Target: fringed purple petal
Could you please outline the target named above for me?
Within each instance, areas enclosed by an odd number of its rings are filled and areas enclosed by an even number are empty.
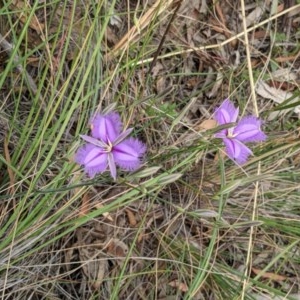
[[[133,131],[133,128],[130,128],[128,129],[123,132],[115,139],[114,144],[116,145],[120,143],[127,138],[129,134]]]
[[[250,154],[251,156],[252,152],[249,148],[239,141],[235,139],[223,139],[223,141],[226,147],[226,152],[231,159],[236,161],[237,163],[242,164],[246,162]]]
[[[100,173],[104,172],[107,168],[107,153],[103,152],[104,151],[100,148],[92,144],[87,144],[79,148],[75,156],[75,160],[78,164],[83,165],[86,173],[92,178],[98,173]]]
[[[106,148],[107,147],[106,143],[105,143],[98,139],[96,139],[87,135],[80,135],[81,138],[87,142],[94,145],[102,148]]]
[[[215,118],[219,125],[223,125],[229,123],[236,122],[238,116],[239,110],[239,108],[235,108],[232,102],[228,99],[226,99],[216,111],[214,115]]]
[[[227,138],[228,132],[228,130],[226,129],[222,129],[224,130],[221,130],[215,134],[215,137],[218,138],[223,138],[221,139],[226,138]]]
[[[104,172],[109,168],[112,177],[115,180],[117,176],[117,165],[126,170],[136,170],[141,164],[141,160],[146,150],[145,145],[136,139],[132,138],[127,138],[133,129],[131,128],[121,132],[122,128],[122,124],[119,113],[111,112],[108,113],[97,114],[90,120],[91,128],[91,136],[85,135],[81,135],[81,138],[87,142],[87,144],[79,149],[75,157],[76,162],[84,166],[85,170],[91,178],[96,174]]]
[[[109,153],[108,156],[108,163],[111,175],[112,176],[115,181],[116,179],[117,174],[116,165],[114,159],[114,157],[112,153]]]
[[[113,151],[112,152],[114,157],[115,163],[123,169],[128,171],[132,171],[138,168],[141,164],[141,160],[143,156],[146,151],[146,147],[143,143],[138,140],[134,138],[130,138],[126,140],[125,140],[119,144],[113,147]]]
[[[91,135],[95,138],[99,139],[106,143],[110,142],[113,143],[120,133],[121,132],[122,124],[119,114],[114,112],[104,115],[98,114],[94,116],[91,120]]]
[[[249,116],[242,119],[241,119],[237,126],[234,129],[233,133],[236,139],[242,142],[256,142],[263,141],[266,139],[266,135],[262,132],[260,127],[262,122],[262,121],[258,119],[254,116]]]

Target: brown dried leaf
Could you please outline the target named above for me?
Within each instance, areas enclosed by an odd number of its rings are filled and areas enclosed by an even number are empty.
[[[146,239],[144,238],[148,236],[145,234],[145,230],[142,230],[137,239],[138,244],[139,243],[144,239]]]
[[[104,215],[103,216],[108,219],[108,220],[113,222],[114,219],[113,218],[110,213],[106,212],[102,214]],[[94,206],[98,209],[103,208],[103,205],[100,203],[98,203]]]
[[[258,5],[251,13],[247,15],[246,19],[246,23],[247,27],[248,27],[258,22],[261,18],[266,8],[267,7]]]
[[[158,94],[159,92],[159,94],[163,92],[166,88],[166,84],[164,83],[166,83],[165,78],[166,77],[162,76],[158,78],[156,82],[156,89]]]
[[[89,210],[89,204],[90,200],[89,195],[88,193],[85,193],[82,198],[82,203],[80,209],[79,216],[84,216],[88,214]]]
[[[202,0],[201,3],[200,9],[199,12],[203,14],[207,14],[208,8],[208,4],[207,6],[206,0]]]
[[[263,272],[261,276],[263,278],[271,279],[271,280],[279,282],[277,281],[283,281],[287,279],[287,277],[282,275],[279,275],[275,273],[269,272]],[[256,275],[260,274],[263,271],[260,269],[252,268],[252,272]]]
[[[115,26],[120,29],[122,25],[122,20],[118,15],[113,12],[113,13],[109,21],[109,23],[113,26]]]
[[[267,84],[261,80],[257,82],[256,89],[257,94],[258,94],[264,98],[268,99],[272,99],[275,102],[279,104],[283,102],[288,99],[293,97],[293,94],[289,92],[271,87]],[[295,113],[300,114],[300,105],[296,106],[296,107],[274,112],[270,114],[269,118],[267,119],[272,120],[279,116],[282,113],[293,109]],[[299,101],[299,97],[295,96],[292,101],[288,103],[291,104]]]
[[[229,38],[231,37],[231,33],[230,32],[227,28],[225,18],[221,7],[219,3],[217,2],[215,5],[216,11],[221,23],[220,26],[221,24],[223,34],[227,37],[225,38]]]
[[[122,258],[126,256],[128,252],[128,246],[123,242],[118,239],[115,238],[110,240],[108,245],[107,248],[107,253],[112,256],[116,257],[120,257]]]
[[[156,62],[152,69],[152,76],[154,77],[158,76],[159,73],[163,70],[164,70],[164,69],[163,65],[159,62]]]
[[[204,120],[201,124],[197,126],[197,130],[209,130],[214,128],[218,125],[217,124],[216,120],[210,119],[208,120]]]
[[[130,209],[126,209],[125,211],[126,211],[130,226],[133,227],[135,227],[137,223],[137,221],[134,214]]]
[[[278,81],[285,82],[293,82],[297,80],[298,79],[298,75],[297,72],[294,72],[290,69],[292,68],[281,68],[276,70],[271,73],[271,78]]]
[[[83,247],[79,248],[79,256],[82,264],[81,266],[84,273],[89,280],[92,284],[93,289],[99,289],[102,283],[107,267],[107,263],[108,263],[106,259],[103,259],[104,256],[102,256],[100,251],[92,247]]]
[[[13,8],[14,11],[19,14],[20,21],[25,24],[28,21],[29,13],[31,10],[31,8],[28,1],[25,2],[25,1],[16,0],[12,2],[11,6],[14,6],[16,9]],[[29,23],[29,27],[33,29],[37,32],[40,33],[44,30],[45,24],[40,23],[40,22],[36,16],[37,15],[33,15]],[[27,14],[25,13],[26,11],[27,13]]]
[[[187,292],[188,290],[188,286],[184,283],[178,281],[178,280],[174,280],[168,283],[169,285],[170,286],[176,288],[177,288],[181,291],[183,292]]]
[[[216,77],[215,84],[213,86],[212,90],[209,92],[207,96],[210,98],[211,98],[217,95],[218,92],[223,82],[224,76],[223,72],[220,72],[220,70],[217,74],[217,79]]]
[[[111,29],[108,25],[106,28],[105,34],[105,38],[109,44],[116,45],[119,39],[118,38],[116,34],[115,34],[113,29]]]
[[[299,54],[297,54],[295,55],[283,57],[282,56],[275,58],[275,61],[279,63],[282,63],[290,61],[295,61],[299,56]]]

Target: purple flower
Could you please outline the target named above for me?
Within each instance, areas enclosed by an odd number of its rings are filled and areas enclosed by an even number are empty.
[[[235,108],[232,102],[227,98],[216,111],[214,116],[216,120],[219,125],[224,125],[230,123],[237,123],[237,125],[220,131],[215,136],[222,139],[225,145],[228,156],[233,160],[237,161],[237,163],[241,164],[247,161],[248,157],[252,154],[252,151],[243,143],[248,142],[257,142],[266,140],[266,135],[261,131],[261,127],[262,121],[254,116],[250,116],[244,117],[237,122],[239,110],[239,108]]]
[[[119,114],[114,112],[111,112],[103,115],[97,114],[91,121],[91,136],[85,135],[80,135],[82,139],[86,141],[87,144],[79,148],[75,156],[75,161],[84,166],[86,173],[92,178],[98,173],[102,173],[109,168],[112,177],[115,181],[117,175],[116,166],[118,166],[124,170],[128,171],[132,171],[141,166],[141,159],[146,151],[146,147],[143,143],[136,139],[128,136],[132,131],[132,128],[126,130],[122,132],[122,123]]]

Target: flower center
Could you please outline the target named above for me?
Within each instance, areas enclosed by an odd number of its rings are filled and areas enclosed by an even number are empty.
[[[235,138],[237,134],[234,134],[233,132],[234,128],[229,128],[227,131],[227,137],[230,138]]]
[[[112,151],[113,147],[113,145],[110,141],[109,139],[108,141],[105,148],[104,147],[104,151],[107,153],[110,153]]]

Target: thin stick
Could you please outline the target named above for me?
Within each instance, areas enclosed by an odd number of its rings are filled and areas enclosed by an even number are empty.
[[[158,56],[157,59],[159,59],[166,58],[189,53],[199,51],[218,48],[222,47],[228,44],[235,39],[243,37],[246,33],[248,33],[269,22],[296,9],[300,9],[300,4],[297,5],[289,8],[255,25],[243,31],[220,43],[211,45],[197,47],[178,51],[166,54],[162,56]],[[137,62],[136,65],[138,65],[143,64],[151,62],[154,58],[153,57]]]
[[[246,18],[245,11],[245,5],[244,0],[241,0],[241,8],[243,24],[244,40],[245,47],[246,49],[247,63],[251,92],[251,97],[254,107],[255,115],[258,117],[259,114],[255,90],[255,85],[253,75],[251,60],[251,56],[248,37]],[[249,277],[251,272],[252,260],[253,243],[254,237],[256,233],[256,226],[251,226],[250,231],[248,244],[246,261],[245,265],[243,285],[241,295],[241,299],[243,300],[245,296],[245,293],[248,287]],[[251,220],[254,221],[256,220],[258,203],[258,197],[259,181],[256,181],[255,184],[254,197],[252,213]],[[261,171],[261,164],[259,161],[258,164],[257,175],[260,175]]]
[[[161,40],[159,44],[158,48],[155,53],[153,59],[149,68],[148,74],[150,74],[157,60],[158,56],[160,52],[164,42],[167,34],[176,16],[178,11],[181,6],[182,2],[182,0],[180,0],[177,5],[173,14],[168,24]]]

